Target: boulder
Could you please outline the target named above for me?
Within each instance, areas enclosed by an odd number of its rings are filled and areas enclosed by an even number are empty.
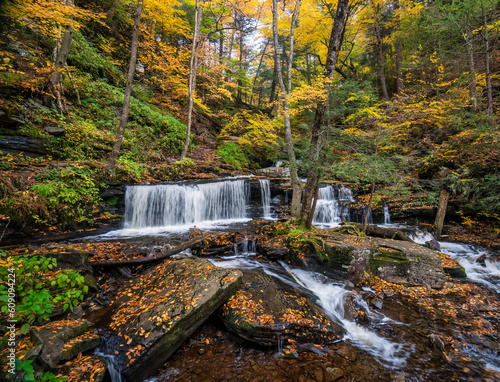
[[[443,288],[445,277],[440,255],[436,252],[426,247],[408,241],[387,239],[371,237],[359,237],[337,234],[327,230],[319,230],[321,237],[326,237],[325,241],[314,243],[311,239],[305,240],[302,249],[302,256],[298,256],[294,261],[296,266],[316,271],[332,277],[345,277],[356,284],[363,279],[365,273],[371,273],[389,282],[412,286],[429,286],[433,288]]]
[[[286,258],[289,254],[289,250],[286,245],[282,237],[274,237],[267,241],[259,241],[257,244],[257,250],[259,254],[264,256],[271,260],[277,260]]]
[[[121,374],[130,382],[137,382],[148,378],[154,374],[186,339],[219,307],[237,291],[241,283],[241,272],[216,267],[208,260],[197,258],[189,258],[160,264],[130,283],[117,297],[119,305],[112,317],[111,327],[121,339],[120,356],[127,365]]]
[[[87,336],[82,336],[87,330],[89,325],[88,321],[80,319],[81,320],[70,320],[52,321],[43,326],[31,328],[31,340],[34,346],[43,345],[38,357],[42,363],[50,368],[56,367],[60,360],[70,359],[72,356],[76,356],[79,352],[90,350],[99,344],[99,337],[91,335]],[[70,350],[73,348],[81,350],[76,353]],[[86,338],[93,338],[88,342]]]
[[[5,153],[18,154],[23,153],[24,156],[33,157],[37,157],[48,154],[47,144],[44,139],[33,138],[29,138],[22,136],[2,136],[0,139],[0,150]]]
[[[266,346],[279,346],[280,342],[292,339],[300,343],[313,343],[318,344],[327,343],[340,338],[343,333],[343,329],[329,318],[325,312],[300,291],[280,282],[266,274],[245,270],[243,274],[243,284],[241,289],[220,309],[219,314],[228,330],[242,338],[256,344]]]

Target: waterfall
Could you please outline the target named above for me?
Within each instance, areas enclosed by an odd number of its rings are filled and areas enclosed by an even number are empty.
[[[319,188],[318,193],[318,200],[317,200],[315,213],[313,219],[313,224],[324,226],[322,225],[330,226],[339,225],[343,219],[348,222],[349,218],[349,209],[348,204],[354,201],[351,190],[343,186],[338,189],[336,189],[330,185]]]
[[[187,225],[207,221],[214,221],[246,218],[246,207],[248,196],[248,191],[243,180],[231,181],[227,181],[201,184],[188,184],[180,185],[174,184],[150,186],[127,186],[126,193],[125,228],[133,228],[157,227]]]
[[[387,204],[385,202],[384,205],[383,209],[384,215],[384,224],[390,224],[391,222],[390,214],[389,212],[389,208]]]
[[[271,209],[270,184],[270,180],[268,179],[259,179],[260,186],[261,198],[263,210],[263,219],[267,219],[271,217]]]

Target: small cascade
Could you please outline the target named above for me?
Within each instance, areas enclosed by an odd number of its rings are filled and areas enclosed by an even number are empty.
[[[201,222],[240,219],[246,218],[246,208],[248,197],[248,191],[243,180],[229,181],[200,184],[175,184],[148,186],[127,186],[126,193],[125,228],[159,227],[189,225]]]
[[[115,355],[115,351],[119,348],[118,342],[111,337],[101,337],[101,343],[99,347],[95,350],[94,354],[99,357],[105,360],[107,364],[108,371],[110,376],[111,382],[122,382],[124,381],[121,374],[122,365],[123,366],[119,360],[118,355]]]
[[[391,224],[391,221],[389,209],[388,205],[385,202],[384,205],[383,209],[384,215],[384,224]]]
[[[318,200],[317,200],[315,213],[313,219],[313,224],[321,226],[332,226],[339,225],[343,220],[348,221],[349,219],[349,209],[348,204],[354,201],[351,190],[343,186],[337,189],[329,185],[328,186],[319,188],[318,193]]]
[[[313,272],[299,269],[293,269],[284,262],[280,262],[280,266],[269,263],[261,263],[252,259],[240,257],[228,259],[208,259],[217,266],[232,269],[248,269],[265,273],[293,287],[303,291],[317,301],[323,308],[330,318],[343,326],[346,330],[346,337],[359,347],[377,357],[379,361],[390,367],[403,367],[413,346],[394,343],[378,335],[373,331],[344,318],[344,300],[351,292],[334,283],[324,276]],[[391,321],[395,324],[399,324],[378,313],[379,317],[372,315],[364,301],[360,299],[359,304],[366,308],[367,312],[374,321]]]
[[[497,256],[491,253],[487,250],[473,245],[467,244],[445,242],[439,241],[442,252],[448,255],[459,263],[465,270],[468,279],[472,281],[485,286],[500,293],[500,262]],[[417,231],[409,235],[415,243],[423,245],[430,241],[435,240],[434,236],[428,232]]]
[[[250,240],[246,237],[241,243],[237,244],[234,245],[233,250],[235,255],[238,256],[255,256],[257,251],[256,250],[256,241],[254,240]]]
[[[319,303],[330,317],[335,321],[341,323],[346,330],[346,337],[352,341],[355,345],[377,357],[379,361],[390,367],[394,367],[399,368],[404,366],[412,346],[406,346],[400,344],[394,343],[378,335],[374,332],[370,330],[344,318],[344,304],[345,298],[350,292],[340,286],[333,284],[323,277],[318,278],[316,274],[312,272],[299,269],[291,269],[284,262],[283,265],[294,278],[298,284],[309,290],[319,299]]]
[[[261,197],[263,212],[262,218],[267,219],[271,218],[271,201],[270,184],[270,180],[268,179],[259,179],[260,187]]]

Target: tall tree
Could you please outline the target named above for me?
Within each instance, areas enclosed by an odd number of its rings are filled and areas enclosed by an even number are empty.
[[[295,27],[300,11],[300,0],[295,3],[294,9],[290,25],[289,48],[287,75],[287,86],[286,88],[283,79],[281,61],[281,48],[279,43],[278,28],[278,13],[277,0],[273,0],[273,35],[275,55],[275,64],[279,86],[280,86],[282,101],[284,118],[285,134],[285,141],[287,153],[290,164],[290,176],[293,188],[291,208],[291,214],[293,218],[300,218],[300,206],[302,187],[298,176],[297,165],[293,142],[290,115],[290,101],[289,97],[292,90],[292,67],[294,52],[294,33]]]
[[[63,92],[63,86],[62,79],[63,81],[62,71],[66,66],[67,59],[70,49],[73,37],[74,29],[70,26],[66,26],[61,42],[58,38],[54,51],[53,61],[54,71],[49,80],[51,89],[55,93],[58,110],[62,115],[66,110],[62,94]],[[65,0],[64,3],[67,6],[74,6],[73,0]],[[59,29],[59,36],[60,34],[60,27]]]
[[[131,48],[131,55],[130,57],[124,97],[123,107],[120,120],[120,124],[118,130],[115,143],[113,147],[112,152],[108,160],[107,170],[110,174],[114,174],[116,166],[116,162],[121,146],[125,130],[128,120],[133,79],[136,67],[138,44],[140,24],[141,22],[141,17],[143,6],[143,0],[138,0],[133,30]]]
[[[316,106],[316,110],[311,132],[311,145],[308,158],[309,162],[309,168],[307,174],[307,182],[304,190],[304,194],[301,211],[301,220],[306,223],[307,228],[311,226],[314,213],[312,201],[319,185],[320,173],[319,162],[321,149],[323,145],[323,120],[325,115],[331,83],[335,70],[342,41],[343,33],[347,21],[349,0],[338,0],[336,12],[334,18],[328,45],[328,49],[324,71],[324,92],[326,96],[326,101],[319,101]]]
[[[192,118],[194,102],[194,94],[196,82],[197,67],[198,63],[197,59],[199,43],[198,39],[199,37],[203,12],[203,7],[199,0],[196,0],[195,10],[194,31],[193,39],[190,62],[190,69],[188,83],[189,98],[188,111],[187,131],[185,144],[180,159],[181,161],[185,159],[187,154],[191,137]]]

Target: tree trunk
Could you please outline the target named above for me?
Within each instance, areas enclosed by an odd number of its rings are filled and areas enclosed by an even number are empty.
[[[197,58],[198,36],[200,32],[202,15],[202,6],[199,2],[199,0],[196,0],[195,15],[195,26],[192,47],[190,63],[190,72],[188,82],[189,99],[188,112],[187,128],[186,139],[185,143],[180,159],[181,161],[185,159],[189,148],[190,140],[191,136],[192,118],[194,103],[194,94],[196,82],[197,64]]]
[[[115,143],[108,161],[107,171],[114,176],[116,164],[124,133],[127,123],[130,109],[130,102],[133,79],[135,71],[137,56],[139,31],[143,6],[143,0],[138,0],[138,2],[134,24],[131,48],[131,54],[127,76],[123,107],[122,113],[121,115],[119,128],[117,134]]]
[[[472,39],[472,32],[471,28],[468,23],[465,28],[465,32],[462,34],[465,41],[466,48],[468,59],[471,78],[469,88],[469,99],[472,101],[474,110],[478,109],[477,108],[477,85],[475,65],[474,55],[474,51]]]
[[[116,13],[117,8],[120,1],[121,0],[114,0],[113,3],[112,7],[109,10],[107,14],[107,18],[109,22],[113,19]]]
[[[489,116],[493,116],[493,105],[492,86],[490,70],[489,44],[488,25],[487,18],[483,5],[482,7],[482,11],[484,32],[483,36],[485,47],[485,67],[486,75],[487,97],[488,104],[487,107],[487,113]]]
[[[441,236],[448,202],[450,196],[448,191],[444,189],[442,189],[440,193],[440,199],[438,211],[436,216],[435,225],[435,235],[434,235],[439,241],[440,236]]]
[[[73,34],[74,32],[72,28],[67,28],[64,33],[62,41],[54,50],[54,62],[53,62],[55,70],[49,79],[49,85],[55,94],[57,103],[58,110],[62,115],[66,110],[63,99],[62,71],[65,69],[68,55],[71,47]],[[67,0],[65,5],[74,5],[73,0]]]
[[[367,207],[365,213],[363,221],[363,225],[362,229],[363,233],[366,233],[366,228],[368,223],[368,219],[371,209],[372,202],[375,189],[375,183],[373,180],[371,187],[371,191]]]
[[[265,53],[269,44],[269,39],[267,39],[262,51],[261,58],[260,56],[259,64],[256,71],[253,82],[252,89],[255,89],[255,87],[258,75],[259,75]],[[253,102],[253,90],[252,92],[252,96],[250,102],[250,106]]]
[[[242,63],[243,61],[243,33],[244,32],[240,31],[239,40],[239,71],[237,85],[238,85],[236,101],[237,104],[241,104],[242,98],[242,94],[243,82],[241,78],[243,71]]]
[[[293,143],[290,116],[290,105],[289,96],[291,92],[292,84],[292,64],[294,52],[294,34],[295,24],[298,18],[300,9],[300,0],[297,0],[290,27],[290,39],[289,37],[290,50],[288,59],[287,88],[285,86],[282,75],[281,59],[278,35],[277,22],[277,0],[273,0],[273,33],[275,57],[275,65],[278,83],[281,89],[284,118],[285,132],[285,140],[287,152],[290,164],[290,176],[293,188],[291,211],[292,218],[299,218],[300,214],[300,203],[302,187],[298,175],[296,159]]]
[[[384,68],[384,60],[383,45],[381,36],[380,25],[377,19],[374,24],[375,34],[376,39],[377,43],[377,59],[379,71],[379,77],[381,85],[382,93],[383,97],[385,101],[389,101],[389,97],[388,93],[386,80]]]
[[[403,89],[402,66],[402,44],[398,35],[395,44],[395,50],[396,72],[396,94],[401,95]],[[399,32],[400,26],[400,18],[399,11],[400,9],[399,0],[394,0],[393,5],[394,3],[395,17],[395,23],[396,33]]]
[[[316,106],[316,111],[311,132],[311,148],[309,154],[310,165],[307,174],[308,179],[304,191],[304,196],[301,211],[301,221],[306,223],[313,220],[308,217],[315,214],[312,208],[312,202],[316,188],[318,185],[320,176],[319,161],[320,152],[323,144],[322,124],[326,109],[326,102],[319,102]],[[334,19],[329,42],[324,74],[325,80],[324,91],[328,96],[330,88],[330,80],[334,74],[339,52],[342,42],[343,31],[346,23],[348,14],[347,11],[349,0],[338,0],[337,10]]]

